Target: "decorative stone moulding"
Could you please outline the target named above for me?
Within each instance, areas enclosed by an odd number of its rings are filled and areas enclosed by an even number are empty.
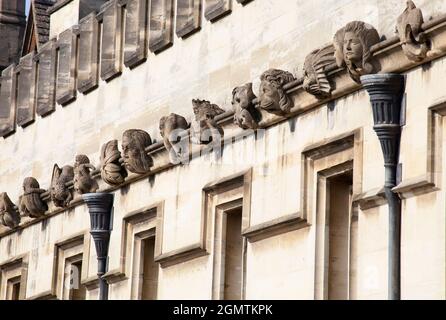
[[[15,124],[16,120],[16,111],[14,97],[13,92],[15,92],[15,82],[14,71],[15,65],[11,65],[3,70],[1,75],[0,82],[0,136],[3,137],[9,136],[15,132],[16,128]]]
[[[36,113],[41,116],[46,116],[55,110],[55,91],[56,79],[55,75],[56,65],[56,39],[52,39],[42,46],[34,58],[36,66],[37,77],[36,82]]]
[[[409,60],[419,62],[425,59],[429,50],[427,43],[427,38],[424,32],[422,32],[422,26],[424,22],[423,14],[421,10],[417,8],[413,1],[408,0],[407,3],[407,7],[403,13],[398,17],[397,22],[396,30],[400,40],[403,52]]]
[[[72,166],[67,165],[61,168],[56,164],[55,164],[53,168],[53,172],[52,176],[50,193],[51,199],[56,207],[64,208],[69,206],[70,203],[73,198],[73,196],[69,188],[69,184],[74,178],[74,171]]]
[[[200,30],[201,16],[202,0],[177,0],[176,23],[176,32],[177,36],[182,38],[186,37],[199,30]]]
[[[253,92],[252,87],[252,82],[247,84],[234,88],[232,94],[232,104],[234,115],[234,123],[243,129],[258,129],[258,123],[260,120],[261,114],[255,107],[253,101],[257,98]]]
[[[3,193],[0,193],[0,223],[5,226],[12,229],[17,227],[19,224],[21,219],[16,207],[5,192],[1,192]]]
[[[35,80],[34,82],[35,76],[34,57],[34,53],[32,52],[21,58],[19,64],[14,70],[17,86],[17,95],[16,99],[17,107],[16,106],[17,117],[16,122],[18,126],[24,127],[34,122],[35,118]]]
[[[136,173],[143,174],[149,171],[153,163],[152,159],[148,156],[145,150],[148,147],[153,143],[150,136],[146,131],[138,129],[131,129],[124,132],[122,138],[122,150],[123,162],[127,170],[131,172]]]
[[[231,13],[231,9],[232,5],[231,0],[205,0],[205,15],[206,19],[212,22],[217,20]]]
[[[169,154],[169,159],[172,164],[176,164],[180,162],[183,158],[189,154],[189,139],[183,139],[184,136],[187,136],[187,131],[189,128],[189,124],[185,118],[172,112],[169,116],[165,116],[160,119],[159,127],[161,136],[162,136],[164,145]]]
[[[74,190],[79,194],[91,193],[95,193],[99,188],[98,184],[95,179],[91,176],[91,172],[97,169],[91,164],[88,156],[82,154],[76,156],[75,160],[74,169],[74,181],[73,179]]]
[[[38,218],[44,215],[44,214],[48,209],[47,203],[41,199],[42,195],[46,190],[41,189],[39,183],[35,178],[31,177],[26,177],[23,182],[23,195],[20,196],[19,201],[19,211],[21,216],[27,216],[33,218]]]
[[[102,29],[101,54],[101,77],[104,81],[108,81],[122,73],[122,66],[121,62],[122,56],[121,50],[122,40],[122,6],[118,5],[118,0],[110,0],[109,2],[105,3],[101,9],[101,11],[98,15],[98,19],[102,21],[103,28]]]
[[[279,115],[283,115],[289,113],[294,104],[293,102],[287,94],[284,88],[285,85],[295,80],[294,76],[289,72],[277,69],[269,69],[262,74],[258,101],[260,108],[268,112]]]
[[[211,142],[217,142],[222,140],[223,134],[223,130],[220,125],[218,125],[214,118],[218,115],[223,114],[225,111],[215,104],[211,104],[209,101],[197,99],[193,99],[192,102],[193,106],[193,110],[195,117],[191,124],[191,141],[195,144],[207,144]]]
[[[59,105],[66,105],[76,99],[76,67],[77,37],[76,33],[78,32],[77,26],[66,30],[59,35],[57,43],[58,53],[57,83],[56,90],[56,100]]]
[[[122,2],[126,5],[125,29],[124,42],[124,63],[126,67],[133,68],[147,60],[147,54],[148,36],[147,38],[148,24],[147,8],[148,0],[127,0]]]
[[[334,47],[330,45],[323,48],[315,50],[306,57],[303,68],[304,74],[303,86],[304,90],[313,95],[319,99],[325,99],[331,97],[332,86],[328,78],[327,69],[336,62],[334,55]]]
[[[359,21],[354,21],[349,23],[335,34],[334,39],[335,56],[338,67],[346,67],[351,77],[355,82],[360,83],[360,76],[368,74],[376,73],[381,70],[377,60],[372,57],[371,47],[380,41],[380,37],[377,31],[372,25]]]
[[[101,176],[102,180],[108,184],[114,186],[122,184],[127,176],[128,175],[126,169],[120,164],[121,153],[118,148],[118,140],[111,140],[103,145],[101,151],[100,161],[101,165]]]
[[[99,22],[94,11],[79,21],[79,27],[77,31],[79,47],[79,52],[77,82],[77,90],[82,93],[86,93],[97,87],[98,83],[98,62],[99,56],[98,52],[99,48]]]
[[[173,12],[174,0],[151,0],[150,5],[150,31],[149,48],[151,52],[157,53],[169,47],[173,44]]]

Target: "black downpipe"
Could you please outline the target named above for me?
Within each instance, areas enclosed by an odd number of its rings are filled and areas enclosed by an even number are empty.
[[[361,82],[369,94],[373,112],[374,124],[374,129],[379,139],[384,157],[385,175],[385,183],[384,188],[389,210],[388,268],[388,300],[401,300],[401,198],[391,190],[397,185],[397,168],[398,164],[402,126],[401,121],[402,103],[402,99],[404,92],[404,76],[397,74],[375,74],[361,77]]]

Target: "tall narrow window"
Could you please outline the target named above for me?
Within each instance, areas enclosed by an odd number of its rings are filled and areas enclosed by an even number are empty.
[[[141,300],[157,300],[158,276],[159,265],[154,261],[155,245],[155,237],[150,237],[142,240],[143,248],[143,272],[142,291]]]
[[[69,299],[72,300],[85,300],[86,296],[86,287],[81,284],[82,264],[82,260],[81,260],[71,263],[70,268],[70,284]]]
[[[7,289],[7,299],[10,300],[19,300],[20,298],[20,288],[21,286],[20,277],[16,277],[8,280]]]
[[[223,244],[224,256],[224,292],[223,299],[228,300],[242,300],[243,274],[243,248],[244,240],[241,234],[242,222],[242,211],[241,207],[226,213],[225,238]]]
[[[349,271],[350,249],[349,237],[350,231],[351,197],[352,184],[351,175],[344,175],[330,179],[327,186],[329,194],[328,227],[328,254],[325,255],[328,257],[328,299],[339,300],[344,300],[349,298]]]

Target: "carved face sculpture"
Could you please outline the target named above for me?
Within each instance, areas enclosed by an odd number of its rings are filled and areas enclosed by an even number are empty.
[[[336,61],[339,67],[347,66],[349,73],[353,80],[359,83],[360,81],[360,76],[377,72],[378,67],[375,65],[371,51],[371,47],[379,42],[380,38],[378,33],[374,27],[361,21],[354,21],[349,23],[343,28],[337,32],[334,38],[334,42]]]
[[[257,129],[257,122],[254,115],[255,109],[252,101],[256,98],[252,90],[252,83],[249,83],[242,86],[235,88],[232,93],[233,94],[232,103],[234,114],[234,121],[237,125],[243,129]]]
[[[188,144],[188,140],[186,139],[182,140],[181,137],[187,135],[186,131],[189,126],[186,119],[179,115],[172,113],[168,116],[165,116],[160,119],[159,127],[161,136],[163,137],[163,141],[165,146],[169,153],[169,156],[171,163],[176,164],[179,162],[183,154],[187,154],[188,152],[187,148]]]
[[[274,69],[270,69],[263,73],[261,77],[261,81],[259,93],[259,103],[261,108],[269,112],[281,114],[289,112],[293,105],[292,102],[286,94],[283,88],[284,85],[294,80],[293,75],[288,72],[280,70]]]
[[[131,129],[124,132],[122,140],[122,146],[124,163],[126,168],[130,171],[136,173],[145,173],[149,170],[152,163],[151,159],[146,153],[145,148],[151,145],[151,140],[150,135],[146,132],[142,130],[135,129]]]
[[[334,53],[334,49],[331,45],[311,52],[306,58],[304,64],[304,79],[303,86],[304,90],[320,99],[328,98],[331,94],[332,88],[327,76],[327,68],[335,63]]]
[[[118,148],[118,144],[117,140],[111,140],[103,145],[101,149],[101,155],[100,159],[101,163],[101,177],[107,184],[112,185],[118,185],[124,182],[124,181],[127,176],[127,172],[124,167],[121,166],[120,161],[121,154]]]

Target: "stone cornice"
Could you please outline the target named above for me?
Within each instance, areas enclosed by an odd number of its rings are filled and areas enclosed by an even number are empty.
[[[399,38],[395,37],[379,42],[371,48],[372,55],[381,63],[381,73],[399,73],[407,71],[446,55],[446,13],[423,24],[422,28],[430,40],[431,48],[426,58],[420,62],[415,62],[406,58],[402,50]],[[294,102],[294,106],[286,116],[272,115],[257,107],[262,116],[259,127],[264,128],[270,127],[302,114],[318,108],[326,104],[362,89],[362,87],[350,78],[346,69],[338,67],[333,63],[327,69],[328,76],[335,85],[330,98],[320,100],[305,91],[303,87],[303,79],[298,79],[285,85],[284,88]],[[132,173],[120,186],[109,186],[99,179],[100,173],[97,169],[92,173],[95,178],[99,180],[100,192],[109,192],[119,189],[124,186],[173,167],[168,158],[167,151],[162,142],[156,142],[145,149],[147,153],[153,158],[155,163],[150,172],[141,175]],[[44,217],[32,220],[25,221],[16,229],[4,231],[0,228],[0,237],[4,236],[54,215],[65,211],[84,202],[79,196],[73,200],[68,208],[51,208]],[[229,111],[215,117],[216,122],[225,129],[235,129],[236,135],[225,137],[222,143],[247,134],[241,129],[237,130],[233,122],[234,111]],[[372,203],[381,203],[381,191],[365,191],[359,199],[362,207],[367,208]],[[205,148],[210,146],[196,145],[191,145],[190,157],[199,156]],[[42,193],[42,199],[48,202],[50,193]],[[190,136],[190,129],[184,133]],[[66,185],[72,188],[72,181]],[[405,190],[411,186],[403,186]],[[252,101],[257,105],[257,100]],[[416,181],[417,186],[420,181]]]

